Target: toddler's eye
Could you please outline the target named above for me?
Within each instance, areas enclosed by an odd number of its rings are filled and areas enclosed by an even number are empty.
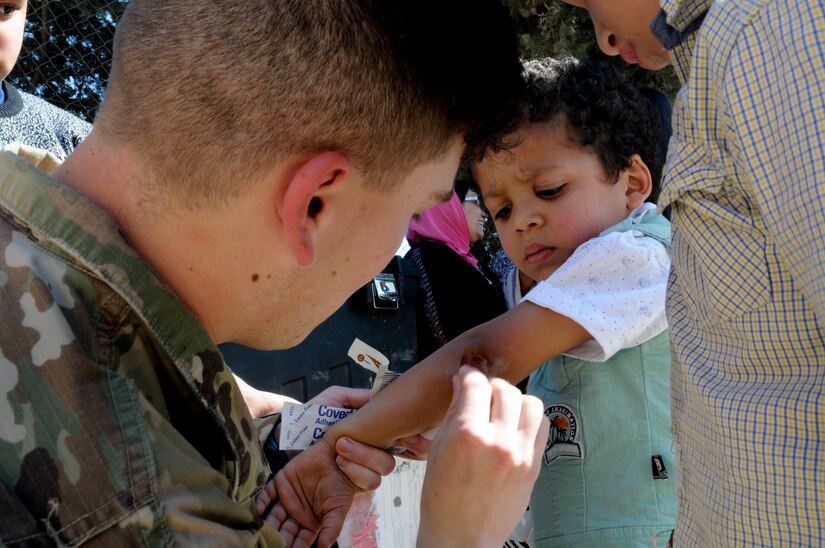
[[[562,190],[567,184],[564,184],[548,189],[537,190],[536,193],[539,197],[546,199],[551,199],[556,197],[560,194]]]
[[[494,220],[504,220],[508,218],[511,212],[511,206],[504,206],[494,213]]]

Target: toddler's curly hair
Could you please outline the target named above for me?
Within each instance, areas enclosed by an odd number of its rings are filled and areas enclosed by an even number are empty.
[[[629,82],[615,67],[599,61],[583,61],[571,57],[560,59],[546,58],[524,62],[527,89],[528,123],[549,122],[561,117],[567,128],[571,141],[592,151],[598,157],[608,179],[615,182],[622,170],[630,167],[632,154],[639,154],[651,173],[653,186],[649,200],[656,201],[666,152],[659,146],[659,135],[662,130],[658,115],[651,103],[642,96],[639,88]]]

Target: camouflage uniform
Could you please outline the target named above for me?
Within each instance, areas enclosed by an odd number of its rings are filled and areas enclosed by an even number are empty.
[[[200,323],[127,243],[110,217],[101,209],[8,151],[0,153],[0,429],[0,541],[9,545],[77,544],[93,540],[105,545],[283,545],[283,540],[254,514],[254,498],[269,473],[251,418],[228,368]]]

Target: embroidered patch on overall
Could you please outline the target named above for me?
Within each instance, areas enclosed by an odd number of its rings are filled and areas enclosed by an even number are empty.
[[[545,411],[550,423],[550,429],[547,443],[545,447],[544,456],[545,463],[549,464],[560,457],[571,457],[581,459],[583,456],[581,446],[577,441],[580,436],[578,421],[572,409],[565,405],[556,404],[548,407]]]

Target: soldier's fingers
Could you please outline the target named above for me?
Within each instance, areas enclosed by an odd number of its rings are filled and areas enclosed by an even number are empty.
[[[472,367],[463,364],[457,373],[459,390],[454,394],[453,401],[457,416],[460,420],[472,423],[479,421],[482,417],[486,418],[485,423],[489,421],[492,390],[490,382],[484,374]]]
[[[275,503],[274,505],[267,515],[264,516],[264,521],[277,530],[280,530],[282,525],[288,517],[286,510],[278,503]]]
[[[549,436],[549,420],[544,414],[544,407],[541,401],[537,398],[530,396],[524,396],[522,399],[522,414],[521,421],[519,425],[519,431],[525,438],[525,442],[529,443],[533,443],[533,454],[535,463],[539,463]]]
[[[521,396],[521,411],[518,429],[523,435],[528,436],[530,440],[535,437],[541,427],[541,423],[544,418],[543,407],[541,400],[532,396]]]
[[[336,443],[336,448],[338,455],[351,462],[360,465],[381,475],[388,475],[394,470],[396,463],[394,457],[390,454],[383,450],[358,442],[347,437],[340,437]],[[342,468],[342,469],[349,477],[349,473]],[[351,475],[349,479],[353,479]],[[353,481],[357,486],[357,482]]]
[[[541,421],[538,431],[535,438],[535,452],[534,454],[537,462],[540,462],[542,454],[545,448],[549,435],[549,426],[550,426],[548,418],[542,414]]]
[[[490,382],[492,389],[490,408],[490,422],[506,432],[513,432],[518,428],[522,412],[522,395],[520,391],[506,381],[494,377]]]
[[[286,544],[294,548],[311,548],[317,536],[317,532],[304,528],[300,528],[292,544]],[[318,546],[321,546],[320,541]],[[329,548],[331,544],[326,547]]]
[[[426,460],[432,443],[431,440],[422,435],[416,435],[403,438],[396,443],[407,450],[397,456],[410,459],[421,460]]]
[[[268,508],[277,498],[277,493],[274,481],[269,480],[256,498],[255,505],[257,515],[263,517]]]
[[[362,491],[373,491],[379,487],[381,483],[381,475],[375,471],[371,469],[351,461],[339,455],[336,459],[336,463],[341,470],[358,489]]]
[[[290,518],[287,518],[282,524],[279,531],[287,546],[293,546],[297,536],[301,528],[298,523]]]

